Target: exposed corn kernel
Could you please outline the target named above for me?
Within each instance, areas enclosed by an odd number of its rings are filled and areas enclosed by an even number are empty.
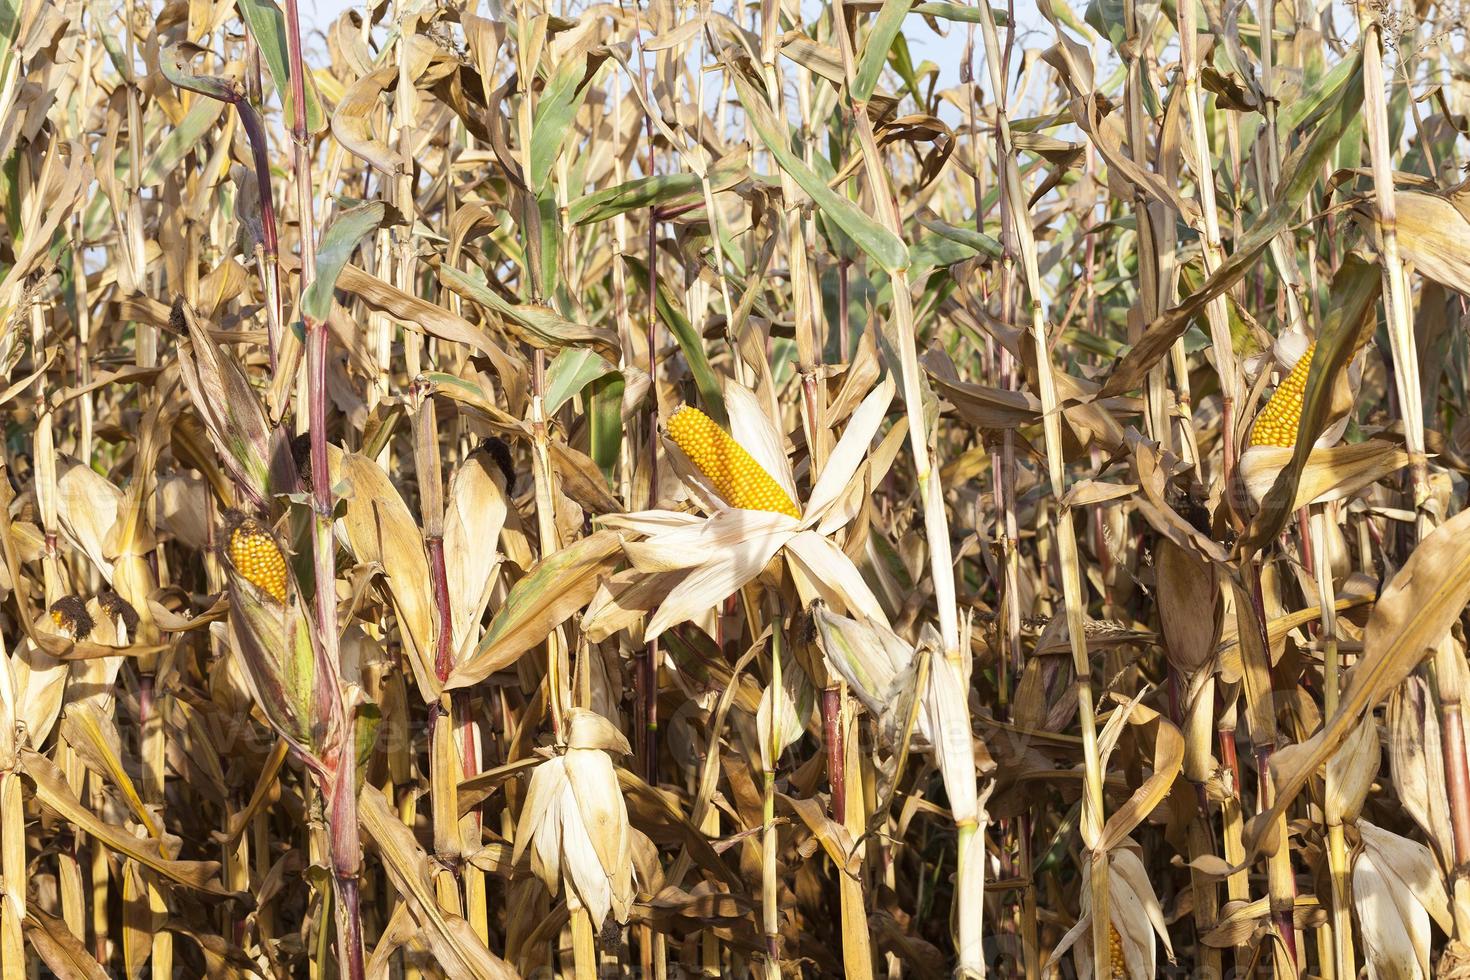
[[[229,530],[228,557],[238,574],[283,604],[287,598],[287,570],[284,558],[274,536],[261,524],[252,518],[244,517]]]
[[[680,408],[669,420],[667,428],[670,438],[691,460],[725,501],[735,508],[776,512],[799,518],[800,513],[789,495],[755,459],[715,422],[698,409],[687,405]]]
[[[85,640],[90,634],[93,628],[93,621],[83,601],[78,596],[68,595],[60,598],[49,608],[50,616],[59,633],[75,640]]]
[[[1288,448],[1295,446],[1303,404],[1304,391],[1315,347],[1315,340],[1308,347],[1286,378],[1282,381],[1255,420],[1250,437],[1250,446],[1274,446]]]
[[[1115,980],[1126,980],[1128,974],[1121,935],[1115,926],[1110,924],[1109,946],[1110,952],[1111,976]]]

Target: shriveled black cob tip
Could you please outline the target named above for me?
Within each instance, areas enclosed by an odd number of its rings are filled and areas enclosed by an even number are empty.
[[[49,610],[52,621],[61,633],[75,640],[85,640],[92,632],[94,624],[83,600],[76,595],[66,595],[55,601]]]
[[[290,452],[302,490],[308,493],[312,492],[312,488],[310,453],[310,433],[301,433],[291,438],[289,445]]]
[[[799,644],[814,645],[819,641],[819,633],[815,614],[821,603],[821,599],[815,599],[794,616],[794,641]]]
[[[491,436],[484,439],[477,450],[488,454],[498,466],[504,476],[507,494],[512,492],[516,477],[512,455],[508,444],[498,437]]]
[[[175,335],[182,336],[187,334],[188,328],[183,306],[184,300],[182,296],[175,296],[170,309],[167,327],[168,331]]]
[[[118,593],[109,589],[97,594],[96,599],[99,606],[108,617],[115,622],[120,618],[129,635],[135,633],[139,623],[139,617],[134,607]]]

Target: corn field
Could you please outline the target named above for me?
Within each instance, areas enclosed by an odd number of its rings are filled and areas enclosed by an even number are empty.
[[[0,660],[0,978],[850,978],[1470,978],[1470,335],[1470,10],[1445,0],[771,0],[763,3],[387,0],[304,19],[297,0],[0,0]]]

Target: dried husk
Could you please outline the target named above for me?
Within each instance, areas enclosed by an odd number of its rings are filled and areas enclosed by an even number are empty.
[[[543,762],[533,771],[517,828],[512,861],[517,864],[529,850],[533,871],[555,896],[565,883],[569,907],[586,909],[599,930],[610,913],[619,924],[627,921],[632,897],[632,863],[628,815],[609,750],[623,754],[630,752],[626,740],[604,717],[583,709],[570,711],[567,750]]]
[[[1364,844],[1354,863],[1352,873],[1354,902],[1362,935],[1368,978],[1426,978],[1430,976],[1430,918],[1447,932],[1453,929],[1448,899],[1431,851],[1423,845],[1360,820],[1357,825]]]

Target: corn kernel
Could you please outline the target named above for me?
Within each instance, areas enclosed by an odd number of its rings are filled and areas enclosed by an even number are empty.
[[[1286,378],[1282,380],[1265,406],[1257,416],[1251,431],[1249,446],[1274,446],[1288,448],[1295,446],[1303,404],[1304,392],[1315,347],[1315,340],[1308,347]]]
[[[230,561],[240,575],[261,590],[283,604],[287,598],[287,570],[284,558],[274,537],[265,527],[253,518],[243,517],[229,529],[227,553]]]
[[[736,508],[781,513],[799,519],[800,513],[789,495],[755,459],[715,422],[698,409],[685,405],[669,419],[667,427],[670,438],[684,452],[727,503]]]
[[[1110,952],[1111,977],[1115,980],[1126,980],[1128,974],[1121,935],[1115,926],[1110,924],[1109,948]]]

